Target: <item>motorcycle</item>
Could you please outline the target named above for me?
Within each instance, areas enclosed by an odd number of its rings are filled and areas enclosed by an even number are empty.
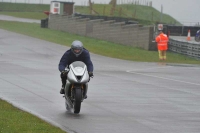
[[[198,30],[195,36],[195,40],[196,42],[200,42],[200,30]]]
[[[87,67],[84,62],[78,61],[76,61],[69,65],[69,67],[68,72],[66,85],[64,91],[65,89],[65,95],[64,93],[65,101],[65,105],[67,110],[69,111],[73,110],[75,114],[77,114],[79,113],[81,108],[81,104],[86,97],[87,96],[88,84],[88,83],[90,79],[87,69]]]

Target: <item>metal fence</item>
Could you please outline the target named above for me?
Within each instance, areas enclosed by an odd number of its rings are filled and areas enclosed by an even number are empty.
[[[189,29],[190,31],[191,36],[195,36],[197,31],[200,30],[200,26],[178,26],[166,25],[166,33],[170,33],[170,35],[175,36],[187,36],[188,34]]]
[[[196,42],[187,42],[189,41],[178,40],[170,38],[169,43],[169,50],[174,52],[182,54],[188,56],[195,58],[199,60],[200,60],[200,44]]]

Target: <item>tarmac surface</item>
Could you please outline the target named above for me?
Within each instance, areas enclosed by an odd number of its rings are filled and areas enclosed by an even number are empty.
[[[200,46],[200,42],[195,41],[195,38],[193,37],[191,37],[189,41],[188,41],[186,36],[170,36],[170,38],[171,38],[178,41],[191,43],[194,44],[199,44]]]
[[[23,18],[19,18],[11,16],[3,15],[0,14],[0,20],[13,21],[23,22],[32,23],[41,23],[41,20],[29,19]]]
[[[64,99],[59,93],[61,85],[58,68],[58,64],[61,57],[68,48],[68,47],[38,39],[0,29],[0,98],[5,100],[20,108],[33,114],[57,126],[70,133],[200,133],[200,66],[196,65],[173,64],[159,63],[145,63],[121,60],[102,56],[90,53],[94,66],[94,77],[89,83],[88,98],[83,101],[80,114],[76,115],[71,112],[66,111]]]

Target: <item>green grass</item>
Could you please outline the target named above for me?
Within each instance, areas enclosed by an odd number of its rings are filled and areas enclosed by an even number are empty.
[[[63,45],[70,46],[72,41],[77,40],[79,40],[83,42],[85,48],[92,52],[97,54],[126,60],[145,62],[158,62],[158,55],[157,51],[147,51],[142,49],[129,46],[126,46],[105,41],[91,38],[77,35],[59,31],[53,30],[46,28],[40,28],[40,25],[38,24],[24,23],[18,22],[0,21],[0,28],[11,31],[41,39],[56,43]],[[170,63],[174,63],[195,64],[200,64],[200,61],[178,54],[168,52],[167,54],[167,58],[168,58],[166,62]]]
[[[12,3],[0,2],[0,10],[4,11],[8,11],[21,12],[38,12],[49,11],[50,9],[50,4],[34,4],[18,3]]]
[[[45,14],[40,12],[0,12],[0,14],[5,15],[12,16],[20,18],[37,19],[39,20],[49,17]]]
[[[113,16],[117,17],[122,16],[120,17],[130,18],[134,18],[132,19],[141,22],[139,23],[146,24],[152,24],[160,21],[160,12],[154,8],[149,6],[138,5],[130,4],[120,4],[122,5],[117,5],[115,11],[114,10]],[[112,6],[111,5],[99,4],[94,4],[93,7],[94,10],[99,13],[98,15],[112,16],[111,15],[111,10]],[[166,14],[163,14],[162,17],[162,22],[165,23],[171,24],[173,23],[180,24],[177,20],[170,16]],[[76,6],[75,9],[76,12],[87,14],[91,14],[90,13],[89,7],[85,6]],[[121,14],[120,12],[121,9]]]
[[[52,125],[36,117],[15,107],[0,99],[0,133],[67,133],[63,131],[60,128],[52,126]]]
[[[130,15],[128,16],[132,16],[134,14],[135,16],[134,17],[138,19],[145,20],[153,21],[155,22],[159,22],[160,20],[160,12],[154,8],[149,6],[137,5],[133,5],[134,4],[130,5],[119,5],[118,8],[120,7],[124,10]],[[172,23],[177,20],[174,19],[174,18],[166,14],[163,14],[162,21],[164,23]]]

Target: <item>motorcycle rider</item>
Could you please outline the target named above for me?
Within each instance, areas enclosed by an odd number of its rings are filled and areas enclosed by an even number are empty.
[[[87,50],[83,47],[83,43],[80,41],[76,40],[72,42],[71,47],[69,50],[67,50],[61,58],[58,66],[59,70],[61,73],[60,75],[62,83],[62,87],[60,91],[60,94],[64,94],[65,92],[64,93],[64,88],[66,84],[67,77],[68,71],[64,69],[67,67],[69,67],[69,65],[75,61],[81,61],[85,63],[86,64],[89,76],[89,77],[93,77],[93,64],[90,58],[90,55],[88,50]],[[88,96],[84,97],[87,98],[87,97]]]

